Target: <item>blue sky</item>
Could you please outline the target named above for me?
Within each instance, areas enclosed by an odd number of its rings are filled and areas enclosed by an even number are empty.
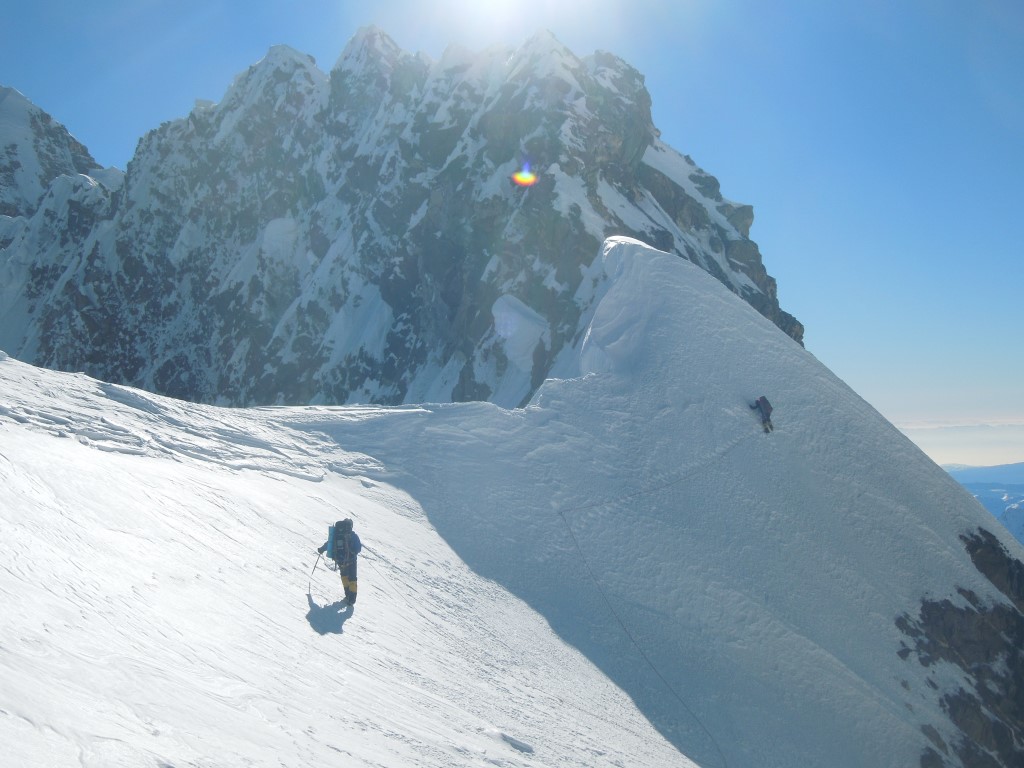
[[[990,464],[1024,461],[1024,251],[1017,231],[1024,215],[1024,4],[1016,0],[860,0],[856,3],[823,3],[816,0],[561,0],[497,0],[373,1],[97,0],[89,3],[37,0],[5,10],[0,28],[0,84],[15,87],[69,128],[102,164],[125,167],[140,136],[163,121],[186,116],[197,97],[218,101],[233,78],[280,42],[312,55],[328,71],[355,30],[369,22],[381,26],[402,48],[438,57],[450,41],[478,50],[492,43],[516,45],[543,27],[581,56],[600,48],[618,54],[644,73],[662,138],[719,179],[725,197],[755,206],[752,234],[778,283],[781,304],[806,324],[806,347],[941,463]]]

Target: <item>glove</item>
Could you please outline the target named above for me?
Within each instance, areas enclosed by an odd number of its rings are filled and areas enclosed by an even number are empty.
[[[324,546],[319,547],[317,550],[319,554],[323,554],[325,552],[326,548],[325,544]]]

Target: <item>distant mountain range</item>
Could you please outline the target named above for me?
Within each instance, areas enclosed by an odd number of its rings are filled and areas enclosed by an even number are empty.
[[[990,467],[949,466],[944,468],[959,482],[1024,545],[1024,462]]]
[[[546,32],[515,49],[495,48],[477,54],[450,47],[438,61],[401,51],[380,29],[366,28],[353,38],[328,74],[307,55],[279,46],[237,78],[218,105],[199,101],[192,113],[145,134],[125,172],[101,168],[67,130],[10,87],[0,93],[0,348],[25,361],[195,401],[236,405],[487,400],[510,407],[525,402],[558,365],[584,328],[593,293],[592,263],[606,235],[629,235],[701,266],[799,343],[803,326],[778,305],[776,289],[749,234],[753,209],[724,199],[714,178],[658,138],[642,75],[619,58],[602,51],[580,59]],[[511,177],[528,166],[536,183],[519,187]]]
[[[981,467],[958,465],[949,465],[944,467],[948,473],[961,483],[992,482],[1018,484],[1024,484],[1024,463],[1014,463],[995,466]]]

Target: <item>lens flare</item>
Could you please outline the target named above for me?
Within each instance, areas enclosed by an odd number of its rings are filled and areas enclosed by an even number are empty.
[[[520,186],[527,187],[531,186],[536,182],[538,177],[530,169],[529,163],[524,163],[523,168],[511,176],[514,183]]]

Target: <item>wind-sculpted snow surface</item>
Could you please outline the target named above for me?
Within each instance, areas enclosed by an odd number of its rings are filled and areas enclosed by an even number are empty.
[[[0,733],[4,766],[35,767],[135,768],[149,765],[232,766],[503,766],[693,765],[653,729],[633,703],[582,655],[557,638],[541,616],[496,584],[473,573],[435,532],[417,499],[370,478],[386,472],[372,457],[342,450],[319,434],[288,428],[288,411],[234,411],[190,405],[73,375],[48,373],[6,358],[0,361],[0,481],[3,487],[0,588],[6,618],[0,626]],[[353,516],[365,543],[358,610],[345,612],[338,577],[323,564],[310,575],[328,523]],[[355,407],[332,415],[334,425],[363,420],[373,412]]]
[[[701,269],[627,239],[607,241],[593,267],[602,273],[583,335],[556,362],[561,378],[545,381],[527,407],[509,410],[487,403],[348,408],[222,409],[192,406],[75,376],[0,361],[0,478],[5,488],[2,591],[9,618],[0,628],[0,736],[24,765],[82,764],[307,765],[670,765],[736,768],[1014,765],[1021,726],[1007,701],[1020,668],[1019,656],[966,656],[970,646],[992,646],[984,613],[1017,627],[1021,610],[1012,597],[1022,549],[1004,531],[977,532],[992,520],[963,489],[802,348]],[[357,610],[340,613],[337,575],[310,571],[327,523],[350,515],[366,544]],[[775,432],[766,436],[748,405],[762,393],[774,403]],[[977,723],[1001,717],[990,744]]]

